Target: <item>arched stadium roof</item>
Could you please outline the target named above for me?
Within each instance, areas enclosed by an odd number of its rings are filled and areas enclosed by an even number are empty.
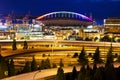
[[[59,11],[57,12],[53,12],[45,14],[36,18],[36,20],[41,21],[45,24],[48,25],[59,25],[63,26],[66,25],[64,26],[69,25],[75,25],[86,24],[90,24],[94,21],[92,19],[84,15],[78,13],[65,11]]]
[[[48,13],[38,17],[38,18],[35,19],[40,20],[52,18],[70,18],[84,21],[92,21],[92,19],[84,15],[78,13],[65,11],[57,11],[59,12],[54,12]]]

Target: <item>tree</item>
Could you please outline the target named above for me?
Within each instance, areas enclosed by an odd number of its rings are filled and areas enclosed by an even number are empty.
[[[120,80],[120,65],[117,69],[116,67],[116,75],[118,80]]]
[[[50,60],[47,58],[45,61],[45,65],[46,69],[52,68],[51,67]]]
[[[60,65],[60,67],[64,67],[64,65],[62,59],[60,59],[59,67]]]
[[[39,68],[41,69],[45,69],[45,62],[46,61],[42,60],[40,65]]]
[[[31,71],[36,71],[37,69],[37,64],[35,59],[33,55],[33,58],[31,64]]]
[[[0,79],[3,78],[7,77],[8,75],[8,69],[7,62],[6,62],[4,57],[3,56],[2,57],[0,53]]]
[[[52,65],[52,68],[57,68],[57,66],[54,62]]]
[[[66,73],[65,76],[66,80],[72,80],[71,77],[71,73]]]
[[[14,38],[13,40],[12,49],[15,50],[17,50],[16,44],[16,40]]]
[[[111,46],[109,50],[107,55],[107,59],[105,65],[105,69],[106,79],[104,80],[116,80],[115,69],[114,71],[113,61],[112,48],[112,43]]]
[[[91,80],[92,69],[91,69],[89,65],[87,65],[85,77],[85,80]]]
[[[78,57],[78,53],[74,53],[73,57],[71,58],[77,58]]]
[[[96,41],[100,38],[96,37],[95,36],[94,41]]]
[[[111,38],[107,35],[105,35],[102,39],[101,37],[101,41],[106,41],[110,42],[111,40]]]
[[[83,49],[81,51],[80,55],[78,57],[78,61],[81,65],[85,65],[88,64],[88,60],[85,53],[84,46]]]
[[[40,64],[39,69],[47,69],[51,68],[50,60],[47,58],[46,60],[42,60]]]
[[[107,54],[107,59],[105,64],[105,68],[106,67],[113,65],[113,61],[112,48],[112,43],[111,46]]]
[[[32,71],[31,70],[31,65],[29,61],[28,60],[25,64],[24,69],[23,67],[23,71],[24,73]]]
[[[117,80],[117,78],[113,64],[111,64],[106,67],[105,68],[105,80]]]
[[[62,68],[63,67],[59,67],[57,71],[56,80],[65,80],[65,77],[64,72]]]
[[[78,80],[85,80],[86,70],[84,65],[83,64],[78,75]]]
[[[10,76],[14,76],[15,74],[15,68],[13,59],[11,59],[8,66],[8,75]]]
[[[92,41],[92,38],[87,37],[86,36],[85,41]]]
[[[27,41],[24,41],[24,44],[23,49],[27,49],[28,47]]]
[[[103,80],[102,75],[102,74],[99,68],[97,69],[96,70],[93,77],[94,79],[92,80]]]
[[[93,73],[95,73],[97,68],[97,65],[95,64],[93,64]]]
[[[93,56],[94,64],[98,64],[102,62],[102,59],[100,57],[100,52],[99,47],[97,47]]]
[[[74,66],[72,71],[71,78],[72,80],[76,80],[77,78],[77,71],[75,66]]]

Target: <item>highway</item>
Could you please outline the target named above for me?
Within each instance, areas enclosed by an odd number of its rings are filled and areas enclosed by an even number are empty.
[[[45,80],[43,78],[50,76],[56,75],[57,73],[57,68],[53,68],[51,69],[47,69],[39,71],[32,72],[19,75],[7,78],[1,79],[2,80]],[[72,72],[73,66],[69,67],[65,67],[63,68],[64,72],[65,73]],[[115,62],[114,67],[119,67],[120,65],[120,64],[116,63]],[[77,71],[79,71],[81,67],[82,66],[76,66]],[[99,66],[105,66],[103,64],[101,64],[97,66],[101,67]],[[90,65],[91,68],[93,65]]]
[[[39,71],[32,72],[19,75],[7,78],[1,79],[3,80],[43,80],[41,79],[49,76],[56,75],[57,73],[57,68],[52,68],[54,69],[47,69]],[[64,73],[72,72],[73,67],[65,67],[67,68],[62,68],[64,69]],[[77,67],[78,72],[80,69],[80,67]],[[33,79],[33,78],[34,78],[35,79]]]
[[[29,46],[35,46],[48,45],[50,46],[53,45],[61,46],[59,45],[66,46],[91,46],[95,47],[98,46],[103,47],[104,46],[109,47],[111,43],[111,42],[100,42],[86,41],[79,41],[65,40],[26,40]],[[0,45],[3,46],[11,46],[13,41],[11,40],[0,40]],[[16,40],[17,44],[18,45],[19,45],[23,46],[24,40]],[[118,43],[112,42],[112,45],[114,47],[119,47],[120,49],[120,43]]]
[[[12,40],[0,40],[1,50],[2,57],[3,56],[9,56],[13,55],[13,56],[17,54],[30,53],[44,51],[50,51],[50,52],[54,50],[55,51],[80,51],[82,48],[84,46],[87,53],[94,53],[94,52],[96,48],[96,47],[100,47],[101,54],[102,53],[107,53],[109,49],[110,45],[111,47],[111,42],[100,42],[84,41],[79,41],[63,40],[35,40],[37,41],[31,40],[27,40],[28,45],[28,49],[27,50],[23,50],[23,46],[24,40],[17,40],[17,50],[14,50],[13,52],[12,47]],[[114,54],[115,53],[119,53],[120,51],[120,43],[114,43],[113,41],[112,45]]]

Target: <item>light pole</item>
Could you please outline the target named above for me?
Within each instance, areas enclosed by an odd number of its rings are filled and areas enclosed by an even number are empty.
[[[104,55],[105,53],[105,47],[106,49],[105,44],[105,39],[104,42]]]
[[[51,61],[52,63],[52,58],[54,47],[54,39],[52,45],[51,43],[52,52],[50,56],[51,57]]]
[[[33,77],[33,80],[35,80],[36,75],[40,72],[42,71],[40,70],[36,72]]]
[[[53,39],[52,48],[52,53],[53,55],[53,51],[55,46],[55,41],[56,43],[55,39]]]
[[[105,55],[105,50],[106,46],[105,48],[105,42],[108,40],[104,37],[106,36],[104,32],[104,36],[102,37],[102,41],[104,41],[104,53]]]

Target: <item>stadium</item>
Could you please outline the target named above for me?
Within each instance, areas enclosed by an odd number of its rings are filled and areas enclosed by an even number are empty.
[[[51,34],[55,35],[55,39],[68,39],[70,35],[71,36],[72,35],[71,39],[75,39],[76,35],[78,37],[83,37],[84,29],[86,29],[90,26],[93,25],[93,20],[90,18],[84,15],[78,13],[65,11],[60,11],[56,12],[53,12],[45,14],[36,18],[36,23],[42,26],[42,31],[45,31],[46,34]],[[91,29],[88,29],[92,31],[93,31],[92,27]]]

